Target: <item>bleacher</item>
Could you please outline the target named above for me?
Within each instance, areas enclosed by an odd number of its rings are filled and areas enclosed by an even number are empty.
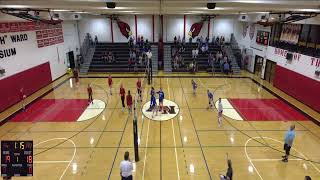
[[[129,52],[128,43],[112,43],[98,42],[95,47],[95,51],[90,65],[89,72],[130,72],[134,72],[134,70],[133,65],[130,71],[129,71],[128,66]],[[116,62],[112,63],[106,62],[101,58],[104,53],[106,52],[110,52],[111,51],[112,52],[115,58]],[[145,71],[144,65],[140,65],[138,64],[136,70],[135,68],[135,72],[143,72]]]
[[[202,71],[211,72],[214,70],[214,72],[223,72],[219,63],[214,63],[214,68],[211,68],[208,64],[208,54],[204,54],[199,51],[199,52],[198,56],[196,60],[198,67],[198,71]],[[180,53],[182,57],[183,59],[184,57],[184,67],[181,67],[177,69],[172,69],[172,72],[187,72],[187,66],[193,61],[192,54],[192,50],[196,48],[198,44],[194,43],[191,44],[186,42],[185,51]],[[220,46],[214,46],[214,45],[210,43],[209,46],[209,52],[212,52],[214,56],[215,56],[218,51],[221,50]],[[173,43],[171,47],[173,50]],[[173,68],[173,63],[172,66]]]

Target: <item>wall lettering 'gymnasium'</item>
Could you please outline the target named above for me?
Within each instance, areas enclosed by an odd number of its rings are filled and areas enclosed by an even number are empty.
[[[13,44],[25,41],[29,40],[28,39],[28,35],[26,34],[13,34],[15,35],[10,35],[10,40],[7,35],[0,36],[0,45],[6,45],[6,42],[11,40],[11,41]],[[15,56],[17,53],[16,48],[14,47],[12,48],[4,49],[0,49],[0,59],[3,59],[11,56]]]

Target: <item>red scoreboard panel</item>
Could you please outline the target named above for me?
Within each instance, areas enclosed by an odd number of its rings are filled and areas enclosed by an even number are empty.
[[[5,177],[20,176],[33,176],[33,141],[1,141],[1,176]]]

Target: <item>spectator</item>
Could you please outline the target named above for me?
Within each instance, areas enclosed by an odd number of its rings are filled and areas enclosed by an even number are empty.
[[[213,36],[212,39],[212,44],[215,45],[215,36]]]
[[[189,40],[189,44],[192,44],[192,37],[190,37]]]
[[[124,180],[130,180],[134,179],[132,177],[132,173],[133,167],[132,163],[129,158],[129,153],[127,150],[124,155],[124,159],[120,164],[120,171],[121,179]]]
[[[209,37],[207,36],[205,40],[205,43],[209,43]]]
[[[232,163],[230,159],[227,160],[228,167],[226,175],[221,175],[220,173],[220,180],[232,180],[233,174],[233,172]]]
[[[211,66],[211,68],[214,60],[214,57],[211,51],[208,56],[208,66]]]
[[[174,69],[178,69],[178,56],[179,55],[175,54],[173,59]]]
[[[229,63],[225,62],[224,61],[223,68],[224,73],[228,74],[230,69]]]
[[[145,47],[144,51],[147,52],[151,49],[151,46],[148,40],[149,39],[146,39],[145,46]]]
[[[174,45],[178,44],[177,43],[177,37],[175,35],[174,40]]]
[[[107,63],[108,57],[107,56],[107,52],[104,52],[102,56],[101,57],[102,60],[106,63]]]
[[[132,58],[129,58],[128,61],[128,70],[130,71],[132,67],[133,62]]]
[[[146,54],[147,58],[147,62],[151,61],[152,55],[152,53],[150,49]]]
[[[285,136],[284,145],[285,155],[281,157],[283,158],[282,161],[284,162],[288,162],[288,155],[289,157],[291,147],[292,147],[295,136],[295,125],[291,125],[289,130],[287,132]]]
[[[95,45],[98,44],[98,39],[96,34],[95,37]]]
[[[185,50],[185,37],[183,37],[181,45],[181,52],[184,52]]]
[[[115,62],[115,59],[113,53],[110,51],[108,54],[107,59],[109,63],[111,63]]]
[[[216,45],[220,45],[220,39],[217,35],[216,40]]]
[[[305,180],[312,180],[310,176],[305,176]]]
[[[129,46],[130,51],[132,48],[133,50],[134,45],[134,41],[132,36],[130,36],[128,44]]]

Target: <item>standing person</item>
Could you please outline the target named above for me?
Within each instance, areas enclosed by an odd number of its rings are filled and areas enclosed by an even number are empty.
[[[163,111],[163,107],[164,93],[161,87],[160,86],[160,90],[156,93],[159,95],[159,101],[160,111],[164,112]]]
[[[285,155],[281,157],[283,158],[282,161],[284,162],[288,162],[288,157],[290,153],[290,150],[292,146],[295,136],[295,125],[291,125],[289,130],[287,132],[285,136],[284,145]]]
[[[233,174],[233,172],[232,163],[230,159],[228,159],[227,162],[228,167],[226,175],[220,175],[220,180],[232,180]]]
[[[140,78],[139,77],[136,83],[137,89],[137,90],[139,98],[139,99],[142,103],[142,87]]]
[[[197,86],[196,82],[192,79],[191,81],[193,90],[193,94],[196,95],[196,92]]]
[[[109,90],[111,96],[112,94],[112,87],[113,83],[112,79],[111,74],[109,74],[108,80]]]
[[[121,161],[120,166],[120,170],[121,180],[130,180],[134,179],[132,177],[132,173],[133,167],[132,163],[129,158],[129,153],[127,150],[124,155],[124,159],[125,160]]]
[[[88,100],[89,104],[92,103],[93,105],[93,97],[92,96],[93,92],[92,88],[90,84],[89,83],[87,88],[88,96]]]
[[[124,90],[122,83],[120,87],[120,92],[119,93],[121,98],[122,106],[122,111],[124,111],[125,105],[124,100],[125,102],[125,88]]]
[[[209,105],[207,109],[212,108],[213,107],[213,103],[214,97],[213,93],[208,89],[207,92],[209,103]]]
[[[132,108],[133,100],[129,89],[128,91],[128,95],[126,96],[126,100],[129,113],[130,115],[132,111]]]
[[[73,75],[75,79],[76,85],[80,84],[79,83],[79,73],[77,69],[78,68],[74,68],[73,73]]]
[[[23,112],[24,110],[25,112],[25,103],[26,95],[24,93],[24,88],[21,88],[20,91],[20,98]]]
[[[222,119],[223,108],[221,100],[221,98],[219,98],[218,103],[218,120],[219,128],[222,124],[222,120],[221,117]]]
[[[154,87],[151,87],[150,96],[151,96],[150,105],[149,109],[152,110],[156,105],[156,101]]]

